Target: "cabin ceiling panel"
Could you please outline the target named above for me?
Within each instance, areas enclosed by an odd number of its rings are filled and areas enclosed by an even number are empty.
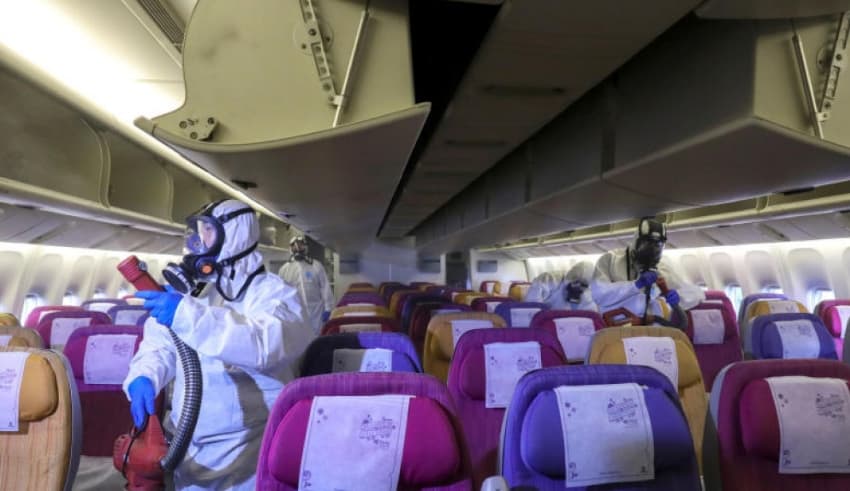
[[[696,14],[705,18],[730,19],[784,19],[798,17],[807,17],[838,13],[850,10],[850,0],[785,0],[781,1],[771,0],[708,0],[696,10]]]
[[[659,34],[699,4],[698,0],[659,0],[633,3],[614,0],[587,2],[556,0],[524,0],[504,4],[456,92],[449,110],[445,114],[419,162],[408,164],[419,166],[437,154],[441,163],[475,168],[480,175],[627,60]],[[480,135],[503,142],[503,146],[482,152],[475,149],[459,152],[444,152],[444,141],[456,138],[454,128],[460,129],[459,136]],[[389,229],[397,230],[401,228],[393,219],[395,214],[404,212],[404,201],[399,198],[387,214],[386,229],[380,235],[387,238]],[[399,194],[402,198],[421,179],[414,170]],[[463,189],[470,181],[446,190],[451,197]]]

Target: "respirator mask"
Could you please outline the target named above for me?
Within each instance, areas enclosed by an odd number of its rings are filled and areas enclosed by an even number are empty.
[[[177,291],[184,294],[190,293],[197,287],[199,282],[204,282],[220,276],[223,268],[248,255],[256,249],[256,244],[236,256],[223,260],[218,259],[225,237],[223,224],[238,216],[255,212],[249,206],[218,217],[213,216],[213,211],[222,201],[209,204],[197,213],[192,215],[186,220],[187,228],[185,234],[185,242],[184,255],[180,264],[168,263],[163,272],[163,278]]]
[[[656,269],[661,259],[665,243],[667,239],[666,232],[666,227],[663,223],[650,219],[643,219],[640,224],[632,253],[632,258],[638,272]]]

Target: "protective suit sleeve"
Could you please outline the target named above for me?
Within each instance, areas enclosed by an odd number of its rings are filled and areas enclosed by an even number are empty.
[[[614,252],[608,252],[600,257],[596,264],[590,285],[593,300],[598,306],[599,310],[603,312],[622,305],[628,299],[640,293],[639,289],[635,286],[634,281],[626,279],[625,261],[617,261]],[[622,271],[615,271],[615,268],[619,267],[619,263],[623,263]]]
[[[153,383],[156,395],[175,377],[177,358],[176,349],[167,328],[158,323],[154,318],[149,318],[144,324],[144,336],[137,351],[131,362],[128,374],[123,383],[123,389],[129,400],[128,385],[139,376],[148,377]]]
[[[696,285],[685,282],[684,280],[667,261],[663,258],[659,264],[659,273],[665,280],[669,288],[677,290],[680,298],[680,306],[687,311],[705,300],[705,295],[701,288]]]
[[[319,272],[319,278],[321,291],[324,304],[324,310],[329,312],[333,310],[335,306],[335,298],[325,269],[321,263],[317,261],[313,261]]]
[[[314,336],[311,330],[304,321],[297,290],[272,275],[258,277],[245,294],[245,309],[243,314],[227,305],[217,306],[208,305],[200,299],[186,296],[176,311],[172,329],[184,343],[201,354],[235,366],[262,371],[285,361],[294,362],[303,352]]]

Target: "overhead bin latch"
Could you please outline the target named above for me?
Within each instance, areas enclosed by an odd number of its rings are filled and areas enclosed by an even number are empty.
[[[823,70],[827,72],[827,77],[819,106],[816,98],[801,38],[794,27],[794,35],[792,39],[801,79],[803,84],[812,125],[817,136],[822,139],[824,137],[822,123],[829,119],[832,108],[837,100],[837,90],[840,75],[846,64],[848,38],[850,37],[850,12],[845,12],[841,16],[832,49],[832,60],[818,59],[819,64]]]
[[[368,8],[362,12],[344,79],[341,92],[337,92],[334,82],[331,64],[328,58],[328,50],[325,44],[332,42],[333,38],[330,30],[327,26],[323,27],[312,0],[300,0],[299,4],[304,22],[304,33],[295,32],[296,43],[300,43],[301,49],[307,51],[313,58],[321,87],[326,96],[328,103],[337,108],[333,123],[334,128],[339,124],[341,114],[350,92],[349,88],[351,76],[357,63],[359,50],[369,16]]]
[[[192,140],[205,141],[209,139],[217,126],[218,122],[215,117],[192,117],[181,120],[178,125],[183,136]]]

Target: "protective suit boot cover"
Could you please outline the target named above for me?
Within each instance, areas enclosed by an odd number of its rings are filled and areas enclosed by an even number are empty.
[[[123,434],[115,440],[113,455],[113,465],[127,480],[126,490],[130,491],[160,491],[165,489],[165,475],[160,463],[169,449],[160,423],[157,416],[149,416],[145,429],[139,433],[134,427],[130,434]]]

